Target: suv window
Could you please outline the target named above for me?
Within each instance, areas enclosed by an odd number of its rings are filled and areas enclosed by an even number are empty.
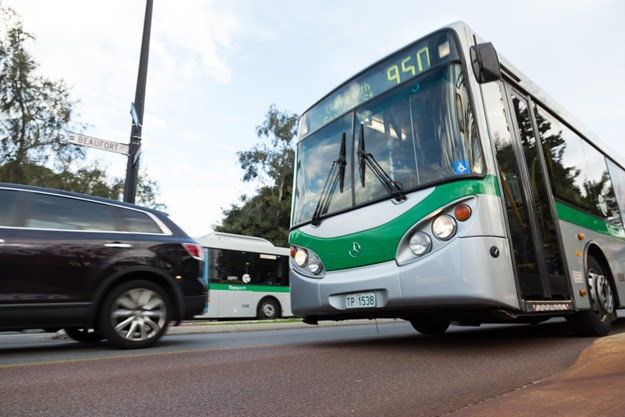
[[[117,230],[113,209],[109,205],[102,204],[70,198],[44,194],[32,193],[30,200],[30,208],[25,220],[25,226],[32,228],[60,229],[65,230],[86,230],[113,231]]]
[[[13,209],[16,201],[19,194],[17,192],[9,190],[0,190],[0,226],[11,226],[11,217],[13,213]]]
[[[121,209],[122,218],[124,219],[124,230],[129,232],[142,233],[164,233],[161,229],[152,219],[148,214],[139,211],[126,209]]]

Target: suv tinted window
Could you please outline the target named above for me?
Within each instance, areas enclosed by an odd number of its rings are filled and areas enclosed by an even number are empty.
[[[0,190],[0,226],[11,226],[11,217],[13,213],[13,209],[18,196],[17,192],[9,190]]]
[[[38,228],[72,230],[87,230],[114,231],[117,229],[115,219],[112,208],[108,205],[51,195],[32,193],[30,200],[30,209],[25,220],[25,227]]]
[[[142,233],[163,233],[160,227],[145,213],[135,210],[121,209],[122,218],[124,219],[124,230],[129,232]]]

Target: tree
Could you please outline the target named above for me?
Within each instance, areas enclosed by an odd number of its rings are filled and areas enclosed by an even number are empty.
[[[287,111],[281,112],[272,104],[262,125],[256,127],[256,131],[259,138],[268,140],[268,143],[264,142],[255,145],[251,150],[238,152],[239,161],[244,172],[243,181],[247,182],[257,179],[277,193],[277,200],[282,201],[286,196],[287,188],[292,185],[294,152],[291,142],[296,133],[296,128],[298,116]]]
[[[0,4],[0,19],[2,23],[0,42],[0,162],[3,166],[4,180],[11,182],[24,183],[29,182],[25,172],[28,165],[45,165],[52,159],[58,164],[68,164],[76,159],[84,158],[85,154],[84,150],[70,144],[63,140],[64,128],[71,118],[73,104],[69,98],[69,90],[62,81],[52,81],[36,75],[37,64],[25,49],[24,45],[26,41],[35,38],[24,30],[21,22],[10,8],[3,8]]]
[[[220,225],[214,227],[216,231],[227,232],[266,238],[277,246],[287,246],[290,217],[290,206],[292,189],[294,158],[294,150],[291,142],[295,136],[298,116],[287,111],[281,112],[272,104],[262,125],[256,127],[256,133],[263,142],[258,143],[250,150],[237,153],[241,167],[244,171],[243,181],[248,182],[256,180],[262,184],[256,195],[250,198],[242,196],[239,204],[232,204],[230,208],[223,210],[224,217]]]
[[[277,246],[288,246],[288,240],[290,205],[290,200],[277,201],[275,195],[270,187],[263,187],[258,190],[258,194],[250,198],[246,196],[241,197],[241,205],[232,204],[230,209],[224,210],[224,218],[221,226],[217,226],[215,230],[225,232],[265,238]]]
[[[96,162],[92,165],[83,164],[86,154],[85,149],[64,140],[65,130],[71,121],[75,104],[70,98],[70,90],[63,81],[53,81],[37,75],[38,65],[25,48],[27,40],[35,40],[34,36],[24,30],[22,23],[12,9],[3,7],[0,1],[0,181],[33,185],[79,192],[120,200],[124,180],[107,177],[105,168]],[[158,184],[142,173],[138,182],[138,203],[160,209],[165,205],[157,202]]]

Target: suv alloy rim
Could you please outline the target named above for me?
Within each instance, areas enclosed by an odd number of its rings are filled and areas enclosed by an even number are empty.
[[[121,294],[114,302],[111,311],[111,317],[112,323],[117,334],[123,338],[130,341],[141,341],[149,339],[157,335],[166,324],[167,310],[167,306],[165,300],[156,292],[150,289],[142,288],[133,288]]]

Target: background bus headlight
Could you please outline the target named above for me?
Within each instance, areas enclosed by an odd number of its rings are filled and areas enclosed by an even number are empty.
[[[456,230],[456,222],[451,216],[447,215],[441,215],[436,218],[432,224],[432,231],[436,238],[442,240],[446,240],[450,238],[455,234]]]
[[[409,245],[410,250],[417,256],[421,256],[429,252],[432,246],[431,240],[429,236],[422,232],[417,232],[410,238]]]

